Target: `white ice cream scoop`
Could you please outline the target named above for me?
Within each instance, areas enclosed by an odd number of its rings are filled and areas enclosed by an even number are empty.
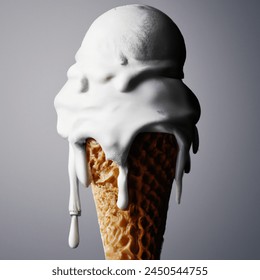
[[[59,134],[70,141],[69,172],[71,189],[70,206],[69,210],[72,216],[80,214],[80,207],[78,191],[78,180],[84,185],[89,185],[85,149],[85,142],[87,138],[93,138],[102,146],[107,158],[116,162],[119,166],[118,189],[118,207],[125,210],[128,205],[127,174],[127,157],[131,144],[138,133],[143,132],[165,132],[175,135],[179,148],[176,167],[177,202],[180,202],[183,172],[189,170],[190,160],[189,151],[192,143],[195,153],[198,147],[198,136],[196,124],[200,116],[200,108],[198,100],[189,88],[182,82],[183,74],[183,69],[186,53],[184,40],[180,31],[173,21],[165,14],[154,8],[142,5],[129,5],[115,8],[105,13],[95,20],[89,29],[76,56],[76,63],[68,70],[68,80],[55,99],[55,106],[58,117],[57,129]],[[70,243],[76,248],[79,239],[77,235],[78,230],[73,230],[74,234],[70,235]],[[77,219],[73,218],[73,224],[72,229],[77,229]]]

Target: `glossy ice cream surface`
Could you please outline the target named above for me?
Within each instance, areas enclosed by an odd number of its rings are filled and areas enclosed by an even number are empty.
[[[198,100],[192,92],[183,82],[183,67],[186,52],[183,38],[179,30],[169,17],[158,10],[148,6],[136,5],[129,5],[113,9],[100,16],[92,25],[86,35],[79,50],[76,55],[76,63],[68,70],[68,80],[55,99],[55,106],[58,117],[57,132],[69,141],[69,171],[71,192],[69,209],[72,219],[70,246],[75,248],[79,242],[76,216],[80,214],[80,202],[78,192],[78,181],[88,187],[90,180],[88,173],[85,150],[85,142],[87,138],[94,138],[102,147],[107,158],[116,162],[119,168],[118,185],[118,207],[125,210],[128,205],[127,172],[127,157],[131,144],[138,133],[143,132],[162,132],[173,134],[177,141],[179,148],[176,165],[176,200],[180,202],[182,186],[182,178],[184,171],[188,172],[190,167],[190,158],[189,151],[192,144],[194,153],[198,148],[198,135],[196,124],[200,116],[200,108]]]

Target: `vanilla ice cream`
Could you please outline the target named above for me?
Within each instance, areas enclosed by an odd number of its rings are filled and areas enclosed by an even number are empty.
[[[107,158],[117,163],[119,168],[118,185],[118,207],[125,210],[128,206],[127,169],[127,158],[130,147],[136,135],[142,132],[162,132],[173,134],[178,142],[179,150],[176,165],[176,199],[180,204],[183,172],[189,172],[190,164],[189,150],[192,144],[194,153],[198,148],[198,135],[196,124],[200,116],[200,108],[198,100],[193,93],[183,82],[183,66],[186,54],[184,40],[178,28],[168,16],[156,9],[148,6],[138,5],[129,5],[112,9],[96,19],[89,29],[76,56],[76,63],[68,70],[68,80],[55,99],[55,106],[58,117],[57,129],[59,134],[69,140],[69,175],[71,188],[69,210],[72,217],[71,233],[69,242],[71,247],[76,247],[79,241],[77,221],[77,217],[81,212],[78,191],[78,181],[88,187],[90,180],[86,160],[85,143],[87,138],[94,138],[102,147]]]

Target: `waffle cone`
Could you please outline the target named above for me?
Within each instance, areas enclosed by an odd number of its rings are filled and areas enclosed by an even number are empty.
[[[128,182],[129,204],[127,210],[122,210],[117,207],[117,197],[118,193],[117,180],[119,172],[117,164],[111,160],[107,160],[101,146],[93,139],[88,139],[86,143],[86,147],[89,170],[92,176],[92,190],[95,202],[102,240],[106,259],[122,260],[126,259],[135,260],[145,260],[160,259],[160,255],[163,242],[163,237],[166,223],[168,206],[171,190],[172,183],[175,173],[175,166],[178,148],[174,135],[162,133],[142,133],[137,136],[132,145],[128,157]]]

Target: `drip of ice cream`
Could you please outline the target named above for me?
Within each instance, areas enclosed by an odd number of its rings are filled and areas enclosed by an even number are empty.
[[[189,146],[193,145],[194,153],[198,148],[198,135],[196,124],[200,116],[200,108],[198,100],[189,88],[182,82],[183,74],[182,70],[185,59],[185,46],[183,38],[179,30],[169,17],[158,10],[148,6],[136,5],[129,5],[113,9],[100,16],[90,27],[76,56],[76,63],[68,70],[68,80],[55,99],[55,106],[58,117],[57,129],[59,134],[68,139],[70,144],[69,155],[70,198],[69,210],[72,218],[71,231],[69,241],[71,247],[77,247],[79,241],[77,220],[74,216],[80,215],[80,204],[78,190],[78,180],[87,187],[91,180],[88,176],[85,147],[86,138],[94,138],[101,146],[107,158],[116,162],[119,168],[118,185],[118,207],[125,210],[128,206],[127,171],[127,157],[131,144],[138,133],[143,132],[163,132],[175,135],[179,148],[176,166],[176,199],[180,204],[183,172],[189,172],[190,166]]]

